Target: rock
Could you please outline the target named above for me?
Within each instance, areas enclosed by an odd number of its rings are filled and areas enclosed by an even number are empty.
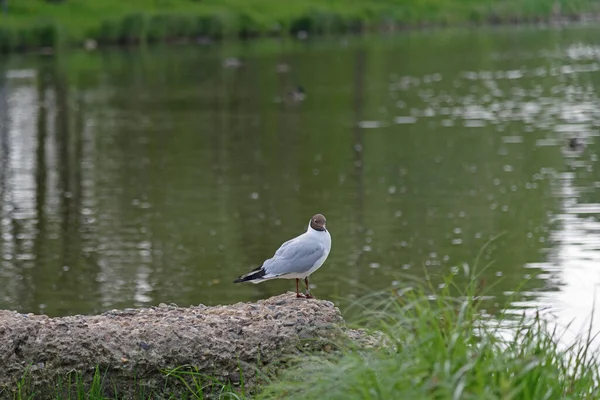
[[[73,316],[57,318],[31,314],[25,315],[10,311],[0,311],[0,393],[11,392],[27,371],[29,382],[37,397],[50,392],[55,399],[55,383],[74,371],[81,375],[84,382],[90,382],[96,369],[102,372],[107,393],[117,390],[122,398],[134,397],[140,385],[159,396],[165,389],[170,393],[186,390],[177,379],[167,378],[164,371],[187,365],[224,382],[240,383],[240,367],[245,388],[251,390],[257,383],[257,369],[274,365],[284,358],[302,351],[330,351],[332,341],[351,337],[354,342],[360,342],[367,334],[346,329],[339,309],[330,302],[316,299],[297,299],[294,292],[284,294],[254,303],[239,303],[225,306],[184,308],[164,304],[146,309],[112,310],[96,316]]]

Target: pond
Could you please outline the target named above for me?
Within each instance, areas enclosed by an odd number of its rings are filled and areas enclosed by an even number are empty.
[[[0,308],[58,316],[168,303],[209,305],[256,300],[294,289],[294,281],[283,280],[239,285],[231,281],[268,259],[282,242],[304,231],[312,214],[324,213],[334,244],[325,265],[311,277],[314,295],[344,304],[362,294],[401,285],[406,277],[473,269],[477,254],[492,296],[508,297],[525,281],[525,289],[514,301],[514,307],[546,306],[565,321],[590,315],[600,277],[600,207],[597,134],[600,121],[600,45],[596,44],[600,28],[572,27],[566,29],[514,28],[439,30],[384,35],[291,41],[263,40],[237,43],[80,52],[51,57],[39,56],[15,57],[0,63]],[[294,101],[285,95],[300,85],[307,91],[305,101]],[[572,138],[580,141],[572,149],[568,144]]]

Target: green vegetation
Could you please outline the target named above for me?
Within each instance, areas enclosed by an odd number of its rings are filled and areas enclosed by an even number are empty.
[[[264,388],[256,399],[391,399],[395,398],[434,399],[573,399],[599,398],[599,366],[590,345],[594,338],[589,331],[586,337],[566,348],[559,347],[560,335],[539,317],[514,319],[501,312],[494,315],[485,311],[485,287],[474,277],[463,291],[456,287],[453,276],[448,276],[440,290],[434,290],[430,279],[420,282],[407,280],[411,285],[382,296],[372,296],[360,303],[367,317],[362,322],[383,333],[378,337],[384,345],[377,348],[351,348],[341,345],[342,351],[298,358],[293,366]],[[237,399],[248,398],[243,390],[215,380],[187,367],[165,372],[166,376],[175,380],[187,390],[182,398],[204,398]],[[66,392],[75,394],[75,398],[106,399],[101,375],[97,372],[88,390],[76,378],[75,389]],[[15,399],[31,398],[25,379],[18,384]],[[58,384],[58,397],[66,386]]]
[[[103,44],[130,44],[187,39],[202,37],[213,38],[295,34],[300,31],[319,34],[371,30],[435,24],[440,25],[466,23],[495,23],[545,20],[558,16],[575,17],[584,13],[598,12],[598,3],[593,0],[368,0],[349,2],[344,0],[279,2],[272,0],[134,0],[126,2],[115,0],[96,2],[85,0],[66,0],[58,1],[38,0],[22,1],[8,0],[8,12],[0,17],[0,53],[44,47],[59,47],[65,43],[81,45],[88,38]]]
[[[187,390],[183,395],[195,399],[213,398],[239,400],[245,397],[243,379],[239,389],[235,389],[230,383],[224,383],[213,377],[207,376],[198,372],[194,367],[181,367],[164,372],[167,377],[175,379],[185,386]]]
[[[515,321],[506,314],[491,315],[484,310],[484,292],[473,281],[460,296],[450,295],[457,290],[451,277],[446,279],[443,289],[436,291],[424,283],[396,292],[392,300],[370,302],[365,314],[369,315],[367,323],[382,330],[386,347],[378,350],[349,350],[339,357],[312,357],[285,373],[280,381],[265,389],[263,398],[316,399],[396,399],[571,399],[598,398],[600,391],[596,384],[599,377],[598,363],[589,346],[594,338],[590,335],[565,350],[560,348],[558,330],[551,330],[546,322],[537,315],[531,319],[523,317]]]
[[[39,393],[32,389],[27,375],[17,382],[13,391],[5,390],[0,390],[0,399],[27,400],[42,398],[61,400],[97,400],[120,399],[118,391],[112,389],[105,379],[102,373],[97,367],[91,382],[86,384],[80,375],[74,372],[67,375],[64,380],[57,382],[54,389],[49,393]],[[221,382],[215,378],[200,374],[193,368],[181,367],[173,370],[163,371],[167,379],[167,383],[178,389],[167,395],[169,399],[194,399],[199,400],[207,398],[231,399],[232,400],[244,398],[244,392],[243,385],[236,389],[231,384]],[[158,398],[165,398],[165,392],[155,393],[144,387],[143,383],[140,383],[137,398],[141,399]]]

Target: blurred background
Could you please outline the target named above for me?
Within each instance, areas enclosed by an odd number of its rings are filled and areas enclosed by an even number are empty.
[[[473,267],[478,254],[484,250],[478,263],[499,303],[526,281],[525,288],[513,302],[514,308],[545,306],[563,320],[590,316],[600,275],[600,211],[597,132],[600,121],[600,61],[599,28],[591,24],[568,26],[525,26],[430,29],[381,34],[313,36],[307,30],[302,37],[192,43],[176,46],[104,47],[91,51],[36,48],[34,53],[5,55],[0,61],[0,308],[59,316],[165,303],[210,305],[256,300],[294,289],[293,279],[235,286],[232,280],[268,259],[282,242],[304,231],[313,213],[324,213],[333,241],[332,251],[324,266],[310,278],[315,296],[338,302],[343,309],[357,295],[403,284],[403,275],[447,274]]]

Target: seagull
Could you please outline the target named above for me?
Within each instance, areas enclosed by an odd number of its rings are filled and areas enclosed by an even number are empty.
[[[296,292],[298,298],[313,298],[309,289],[308,277],[323,265],[331,249],[331,237],[326,228],[326,218],[321,214],[316,214],[311,218],[306,232],[282,244],[272,258],[268,259],[259,267],[247,274],[241,276],[233,282],[236,283],[247,282],[258,283],[276,278],[287,279],[296,279]],[[304,279],[306,287],[306,294],[301,294],[299,290],[299,279]]]

